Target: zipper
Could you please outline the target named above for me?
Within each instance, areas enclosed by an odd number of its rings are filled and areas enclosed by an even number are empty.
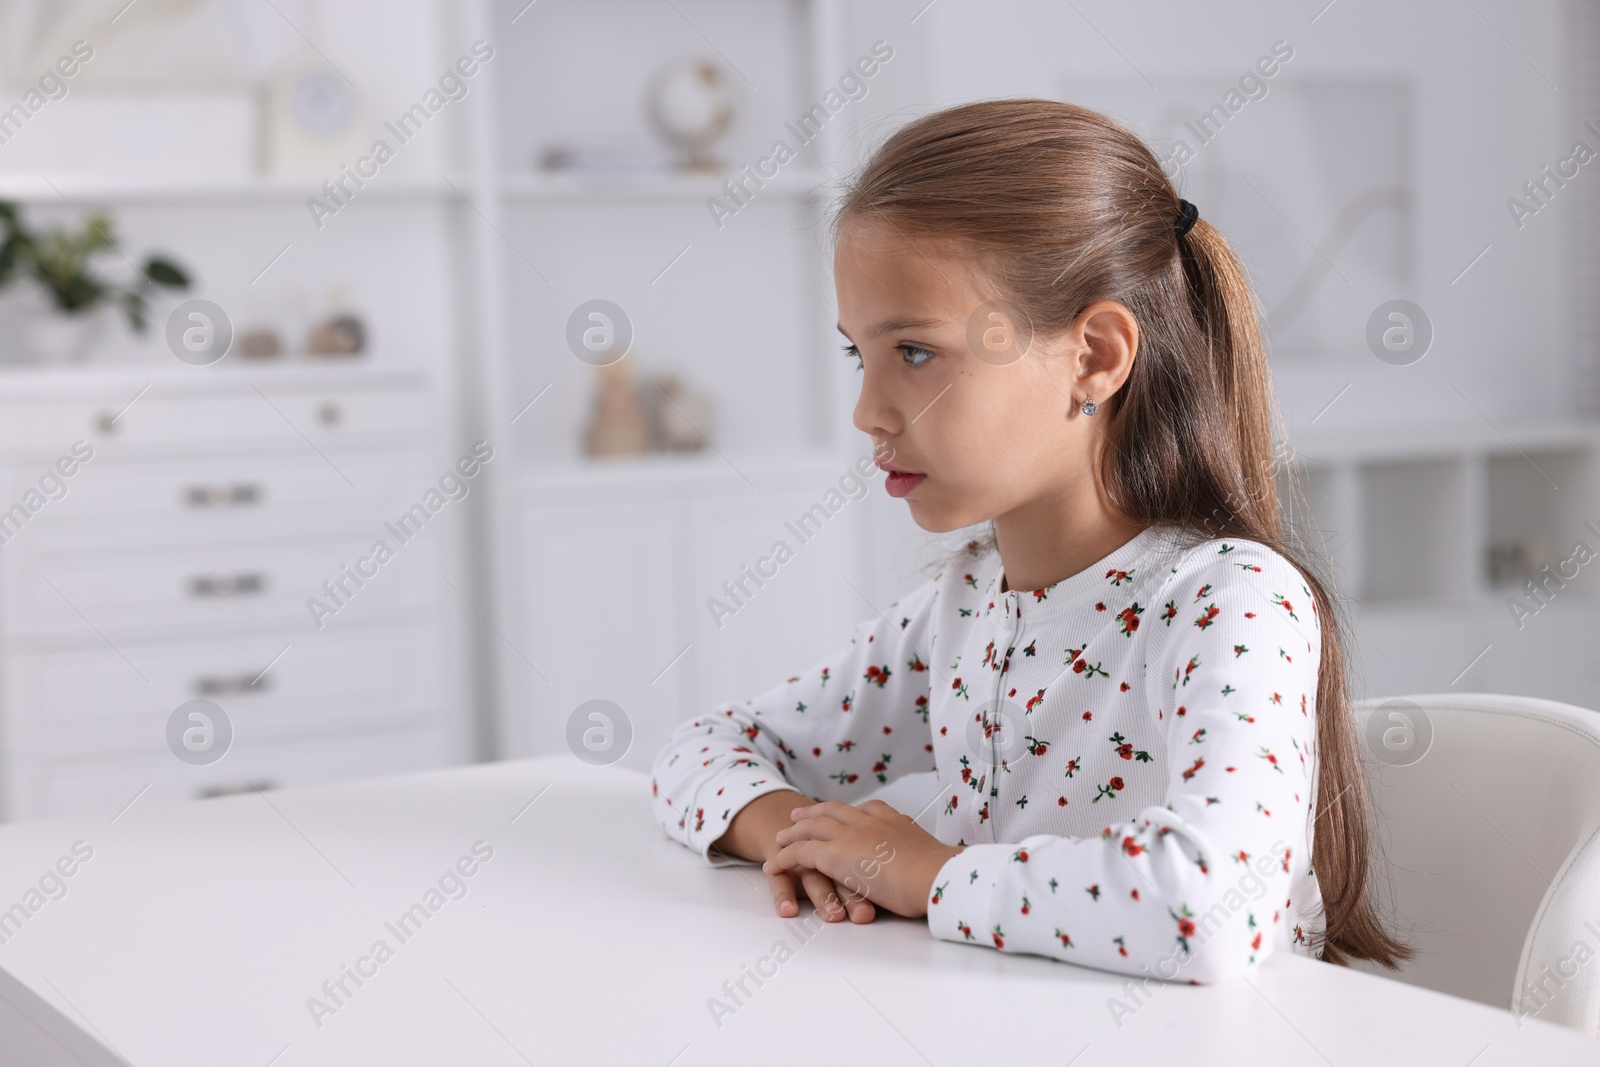
[[[1008,674],[1009,653],[1014,649],[1022,631],[1022,617],[1019,597],[1012,591],[1005,594],[1013,601],[1009,608],[1013,618],[1012,633],[1000,653],[1001,669],[996,672],[996,683],[991,704],[994,713],[1003,728],[990,734],[990,773],[993,777],[985,803],[995,802],[989,821],[991,829],[991,842],[998,843],[998,816],[1000,808],[998,802],[998,788],[1003,771],[994,738],[1002,734],[1006,725],[1000,716],[1002,694]]]

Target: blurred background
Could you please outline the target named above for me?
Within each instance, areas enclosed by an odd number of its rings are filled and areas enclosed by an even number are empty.
[[[1258,282],[1285,429],[1280,470],[1306,488],[1286,516],[1346,597],[1357,695],[1496,690],[1600,707],[1600,603],[1590,562],[1600,546],[1600,304],[1596,297],[1600,199],[1600,10],[1583,2],[1118,4],[999,0],[0,0],[0,792],[0,817],[16,819],[563,751],[644,770],[674,725],[723,701],[752,697],[845,644],[856,625],[907,592],[950,539],[926,536],[858,465],[871,445],[849,422],[858,379],[838,350],[826,220],[839,183],[896,126],[940,106],[997,95],[1061,98],[1112,113],[1148,139],[1183,194],[1232,240]]]

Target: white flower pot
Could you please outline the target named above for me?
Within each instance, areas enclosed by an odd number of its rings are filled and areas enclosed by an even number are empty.
[[[29,318],[27,331],[28,347],[37,362],[49,365],[72,365],[86,362],[91,352],[103,337],[109,318],[107,306],[102,305],[86,312],[68,314],[52,309],[38,311]]]

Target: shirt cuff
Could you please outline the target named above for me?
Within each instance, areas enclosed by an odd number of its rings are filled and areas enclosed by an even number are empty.
[[[796,789],[780,776],[775,775],[758,784],[741,786],[737,793],[729,786],[719,798],[714,810],[704,810],[702,819],[696,820],[696,812],[690,812],[685,824],[688,840],[704,861],[714,867],[749,865],[760,865],[765,861],[742,858],[721,850],[713,850],[712,845],[721,838],[739,812],[752,801],[768,793]],[[694,829],[698,820],[699,829]]]
[[[995,935],[991,919],[996,891],[1004,866],[1011,862],[1018,846],[1004,843],[970,845],[947,860],[936,875],[927,906],[929,932],[936,938],[963,943],[979,942],[1000,948],[1004,945]]]

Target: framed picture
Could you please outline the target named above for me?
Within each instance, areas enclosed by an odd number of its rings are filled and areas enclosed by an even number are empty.
[[[31,85],[81,40],[93,49],[91,61],[82,63],[72,82],[75,87],[164,88],[241,87],[258,60],[243,0],[0,0],[0,77],[12,86]]]

